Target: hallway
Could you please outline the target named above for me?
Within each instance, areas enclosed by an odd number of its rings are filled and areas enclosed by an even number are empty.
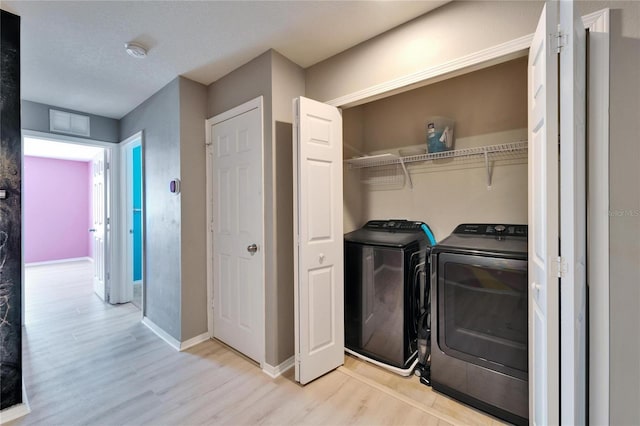
[[[91,282],[92,271],[90,262],[73,262],[68,264],[26,267],[26,326],[24,330],[24,377],[31,413],[9,425],[47,424],[134,425],[259,424],[400,424],[445,425],[458,422],[446,414],[436,417],[340,370],[328,374],[302,388],[291,380],[292,370],[277,379],[271,379],[254,364],[216,341],[207,341],[183,352],[177,352],[140,323],[140,310],[129,304],[115,306],[103,303],[93,292]],[[492,419],[473,413],[476,422],[490,424]],[[468,417],[458,423],[468,423]]]

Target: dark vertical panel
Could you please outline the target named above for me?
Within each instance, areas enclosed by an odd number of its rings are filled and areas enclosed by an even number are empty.
[[[1,34],[0,65],[1,70],[0,149],[0,190],[6,190],[6,199],[0,199],[0,392],[0,410],[22,402],[21,383],[22,370],[21,359],[21,289],[22,285],[21,232],[21,137],[20,114],[20,17],[1,10],[0,30]]]

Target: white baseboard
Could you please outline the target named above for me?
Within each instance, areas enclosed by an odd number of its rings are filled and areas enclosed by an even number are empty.
[[[194,337],[183,342],[181,342],[176,339],[161,328],[151,320],[148,317],[144,316],[141,322],[173,348],[178,351],[183,351],[187,349],[205,341],[209,339],[210,337],[208,332],[202,334]]]
[[[93,259],[89,257],[78,257],[76,258],[72,258],[62,259],[47,261],[37,262],[25,263],[25,266],[29,267],[30,266],[37,266],[50,265],[68,263],[72,262],[85,261],[93,262]]]
[[[179,351],[181,350],[181,346],[179,341],[170,335],[148,318],[149,317],[143,316],[142,323],[146,326],[158,336],[176,350]]]
[[[25,385],[23,380],[22,385],[22,403],[18,404],[0,411],[0,425],[5,424],[11,421],[15,420],[28,414],[31,412],[27,397]]]
[[[273,366],[265,362],[262,371],[266,374],[273,378],[276,378],[294,366],[294,356],[292,356],[277,366]]]
[[[208,332],[206,332],[200,335],[199,335],[180,343],[179,348],[180,351],[183,351],[198,344],[208,340],[210,339],[210,336]]]

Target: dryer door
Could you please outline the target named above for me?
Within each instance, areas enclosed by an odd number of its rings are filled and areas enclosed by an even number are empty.
[[[516,377],[527,380],[527,343],[528,332],[527,323],[527,260],[501,259],[460,254],[444,253],[439,256],[438,299],[438,342],[441,349],[448,355]]]

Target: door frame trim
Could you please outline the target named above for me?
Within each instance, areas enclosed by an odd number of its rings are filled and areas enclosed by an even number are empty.
[[[591,321],[599,323],[597,327],[590,326],[588,338],[590,342],[609,342],[609,272],[610,268],[609,249],[609,216],[601,217],[603,204],[609,207],[609,92],[609,63],[599,64],[597,75],[592,74],[588,82],[590,93],[598,93],[602,103],[589,103],[590,110],[588,116],[590,129],[587,134],[588,147],[596,150],[589,155],[587,172],[591,185],[588,190],[589,201],[586,212],[590,219],[587,230],[587,244],[589,268],[587,281],[592,290],[589,307]],[[533,37],[532,33],[473,53],[393,79],[326,101],[327,104],[341,108],[354,106],[481,69],[527,55]],[[587,396],[589,416],[592,422],[598,420],[607,423],[610,417],[610,399],[609,382],[610,349],[607,343],[598,348],[597,360],[608,368],[591,369]],[[610,34],[610,9],[606,8],[581,16],[585,29]],[[596,48],[599,57],[609,57],[610,47],[606,45],[592,46],[591,55]],[[591,366],[596,365],[595,360],[588,351]],[[597,292],[598,300],[593,296]]]
[[[145,283],[145,231],[145,199],[144,186],[145,182],[144,175],[144,131],[142,130],[127,138],[119,143],[120,166],[119,186],[120,206],[119,213],[122,226],[120,229],[121,242],[120,257],[121,271],[119,291],[120,300],[119,303],[124,303],[132,301],[132,293],[129,292],[128,286],[130,282],[127,277],[129,273],[129,254],[130,256],[127,230],[127,205],[128,187],[127,150],[139,139],[142,152],[142,228],[142,297],[140,310],[143,318],[145,313],[145,302],[144,304],[145,293],[144,289]]]
[[[251,100],[210,118],[205,121],[206,147],[206,181],[207,249],[207,324],[209,336],[213,339],[214,303],[214,297],[213,280],[214,276],[213,259],[214,254],[213,249],[213,187],[211,183],[214,175],[213,164],[213,145],[211,128],[215,125],[255,109],[258,109],[260,118],[261,138],[260,146],[261,150],[261,169],[260,173],[262,185],[261,197],[262,215],[262,233],[261,240],[266,247],[265,236],[265,180],[264,172],[265,168],[264,161],[264,119],[263,96],[259,96]],[[265,367],[266,344],[266,266],[264,250],[258,250],[263,266],[262,270],[260,311],[258,317],[262,324],[260,331],[260,356],[259,363],[261,368]]]
[[[110,303],[111,290],[119,286],[120,274],[119,250],[120,244],[120,238],[119,234],[120,224],[118,214],[120,208],[118,195],[119,191],[120,161],[119,154],[119,144],[90,139],[59,134],[22,129],[21,134],[22,137],[21,142],[24,146],[24,138],[27,137],[38,139],[43,139],[79,145],[92,146],[105,149],[110,167],[109,180],[108,182],[109,188],[107,195],[108,199],[107,216],[109,219],[109,227],[105,230],[106,240],[105,272],[109,274],[106,280],[105,289],[106,302]],[[24,300],[24,285],[23,287],[22,304],[23,324],[25,311]]]

